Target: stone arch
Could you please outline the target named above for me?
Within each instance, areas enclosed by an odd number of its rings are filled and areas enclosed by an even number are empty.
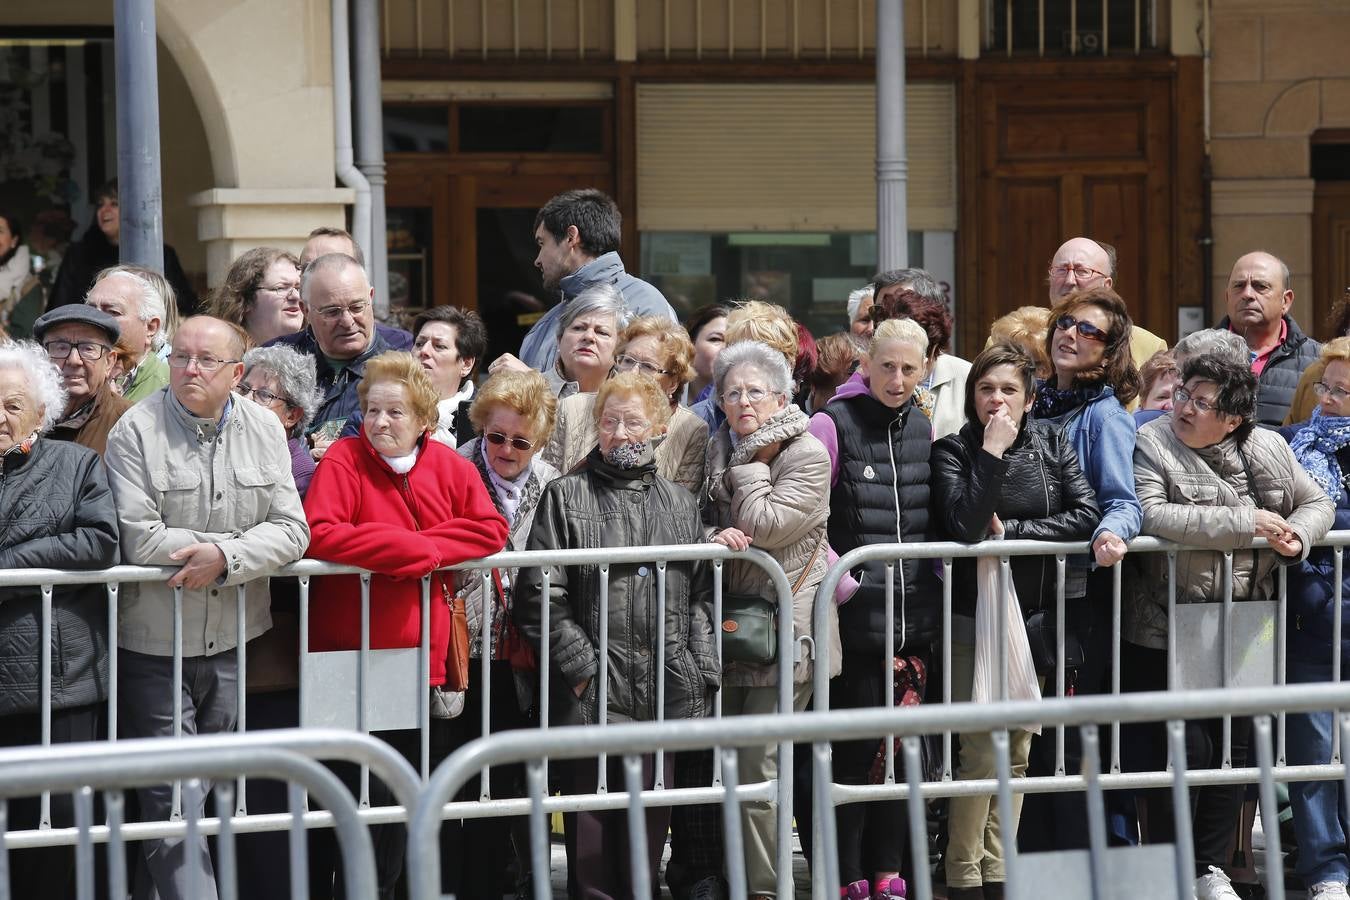
[[[1267,136],[1307,136],[1319,126],[1321,119],[1321,80],[1311,78],[1295,82],[1280,92],[1271,103],[1266,112],[1263,124],[1263,133]]]
[[[238,183],[234,136],[229,126],[229,118],[222,102],[215,78],[180,16],[181,4],[156,0],[156,25],[158,38],[173,57],[187,82],[208,140],[213,174],[217,185],[230,187]],[[172,128],[172,123],[161,122],[161,133]]]

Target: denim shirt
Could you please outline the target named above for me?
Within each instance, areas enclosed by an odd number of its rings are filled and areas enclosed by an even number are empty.
[[[1135,420],[1116,398],[1112,387],[1106,386],[1099,395],[1077,409],[1052,422],[1062,424],[1063,432],[1075,448],[1082,470],[1094,489],[1104,516],[1092,535],[1094,540],[1108,530],[1127,542],[1140,534],[1143,512],[1135,490],[1133,458],[1136,440]]]

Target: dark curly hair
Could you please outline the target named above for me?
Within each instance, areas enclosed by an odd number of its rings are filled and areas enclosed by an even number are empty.
[[[1110,288],[1098,287],[1070,293],[1053,308],[1048,318],[1050,325],[1046,338],[1045,348],[1047,357],[1053,360],[1053,346],[1057,330],[1055,323],[1061,316],[1073,314],[1085,306],[1093,306],[1099,309],[1108,317],[1107,340],[1102,364],[1093,371],[1079,374],[1074,381],[1079,384],[1103,382],[1113,388],[1116,397],[1122,405],[1127,405],[1138,396],[1140,388],[1139,373],[1133,361],[1130,344],[1132,321],[1124,300]]]
[[[975,398],[977,382],[995,368],[1005,365],[1012,365],[1022,379],[1028,401],[1034,396],[1035,390],[1036,362],[1027,351],[1015,343],[1000,341],[987,347],[972,361],[966,384],[965,412],[968,422],[978,422]]]
[[[1208,354],[1187,359],[1182,371],[1183,384],[1197,378],[1215,384],[1218,409],[1222,412],[1240,417],[1242,421],[1232,434],[1240,444],[1244,442],[1255,426],[1257,406],[1257,381],[1248,364],[1226,359],[1214,354]]]

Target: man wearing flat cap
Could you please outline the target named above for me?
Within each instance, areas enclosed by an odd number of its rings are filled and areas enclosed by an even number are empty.
[[[84,305],[64,305],[46,312],[34,322],[33,334],[61,375],[67,396],[66,406],[49,435],[52,439],[71,441],[104,455],[109,431],[131,404],[113,392],[110,377],[112,359],[109,354],[120,336],[120,326],[115,318],[95,307]]]

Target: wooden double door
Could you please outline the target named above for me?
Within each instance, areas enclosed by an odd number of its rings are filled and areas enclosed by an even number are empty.
[[[479,165],[469,172],[436,157],[419,158],[408,155],[390,159],[387,192],[391,281],[401,265],[408,268],[407,281],[415,286],[408,310],[445,303],[479,311],[489,331],[488,361],[505,352],[517,352],[524,334],[557,298],[544,292],[535,261],[534,219],[540,207],[558,192],[581,187],[595,187],[613,195],[613,178],[608,163],[575,165]]]
[[[1169,340],[1175,339],[1178,305],[1204,304],[1202,256],[1203,212],[1202,149],[1197,122],[1190,122],[1192,93],[1198,99],[1198,83],[1184,60],[1172,59],[1111,64],[1080,61],[977,62],[963,76],[961,115],[962,207],[960,245],[963,302],[958,310],[959,351],[969,356],[982,347],[992,319],[1022,305],[1048,306],[1048,264],[1058,246],[1069,237],[1083,235],[1114,245],[1118,254],[1117,288],[1139,323]]]

